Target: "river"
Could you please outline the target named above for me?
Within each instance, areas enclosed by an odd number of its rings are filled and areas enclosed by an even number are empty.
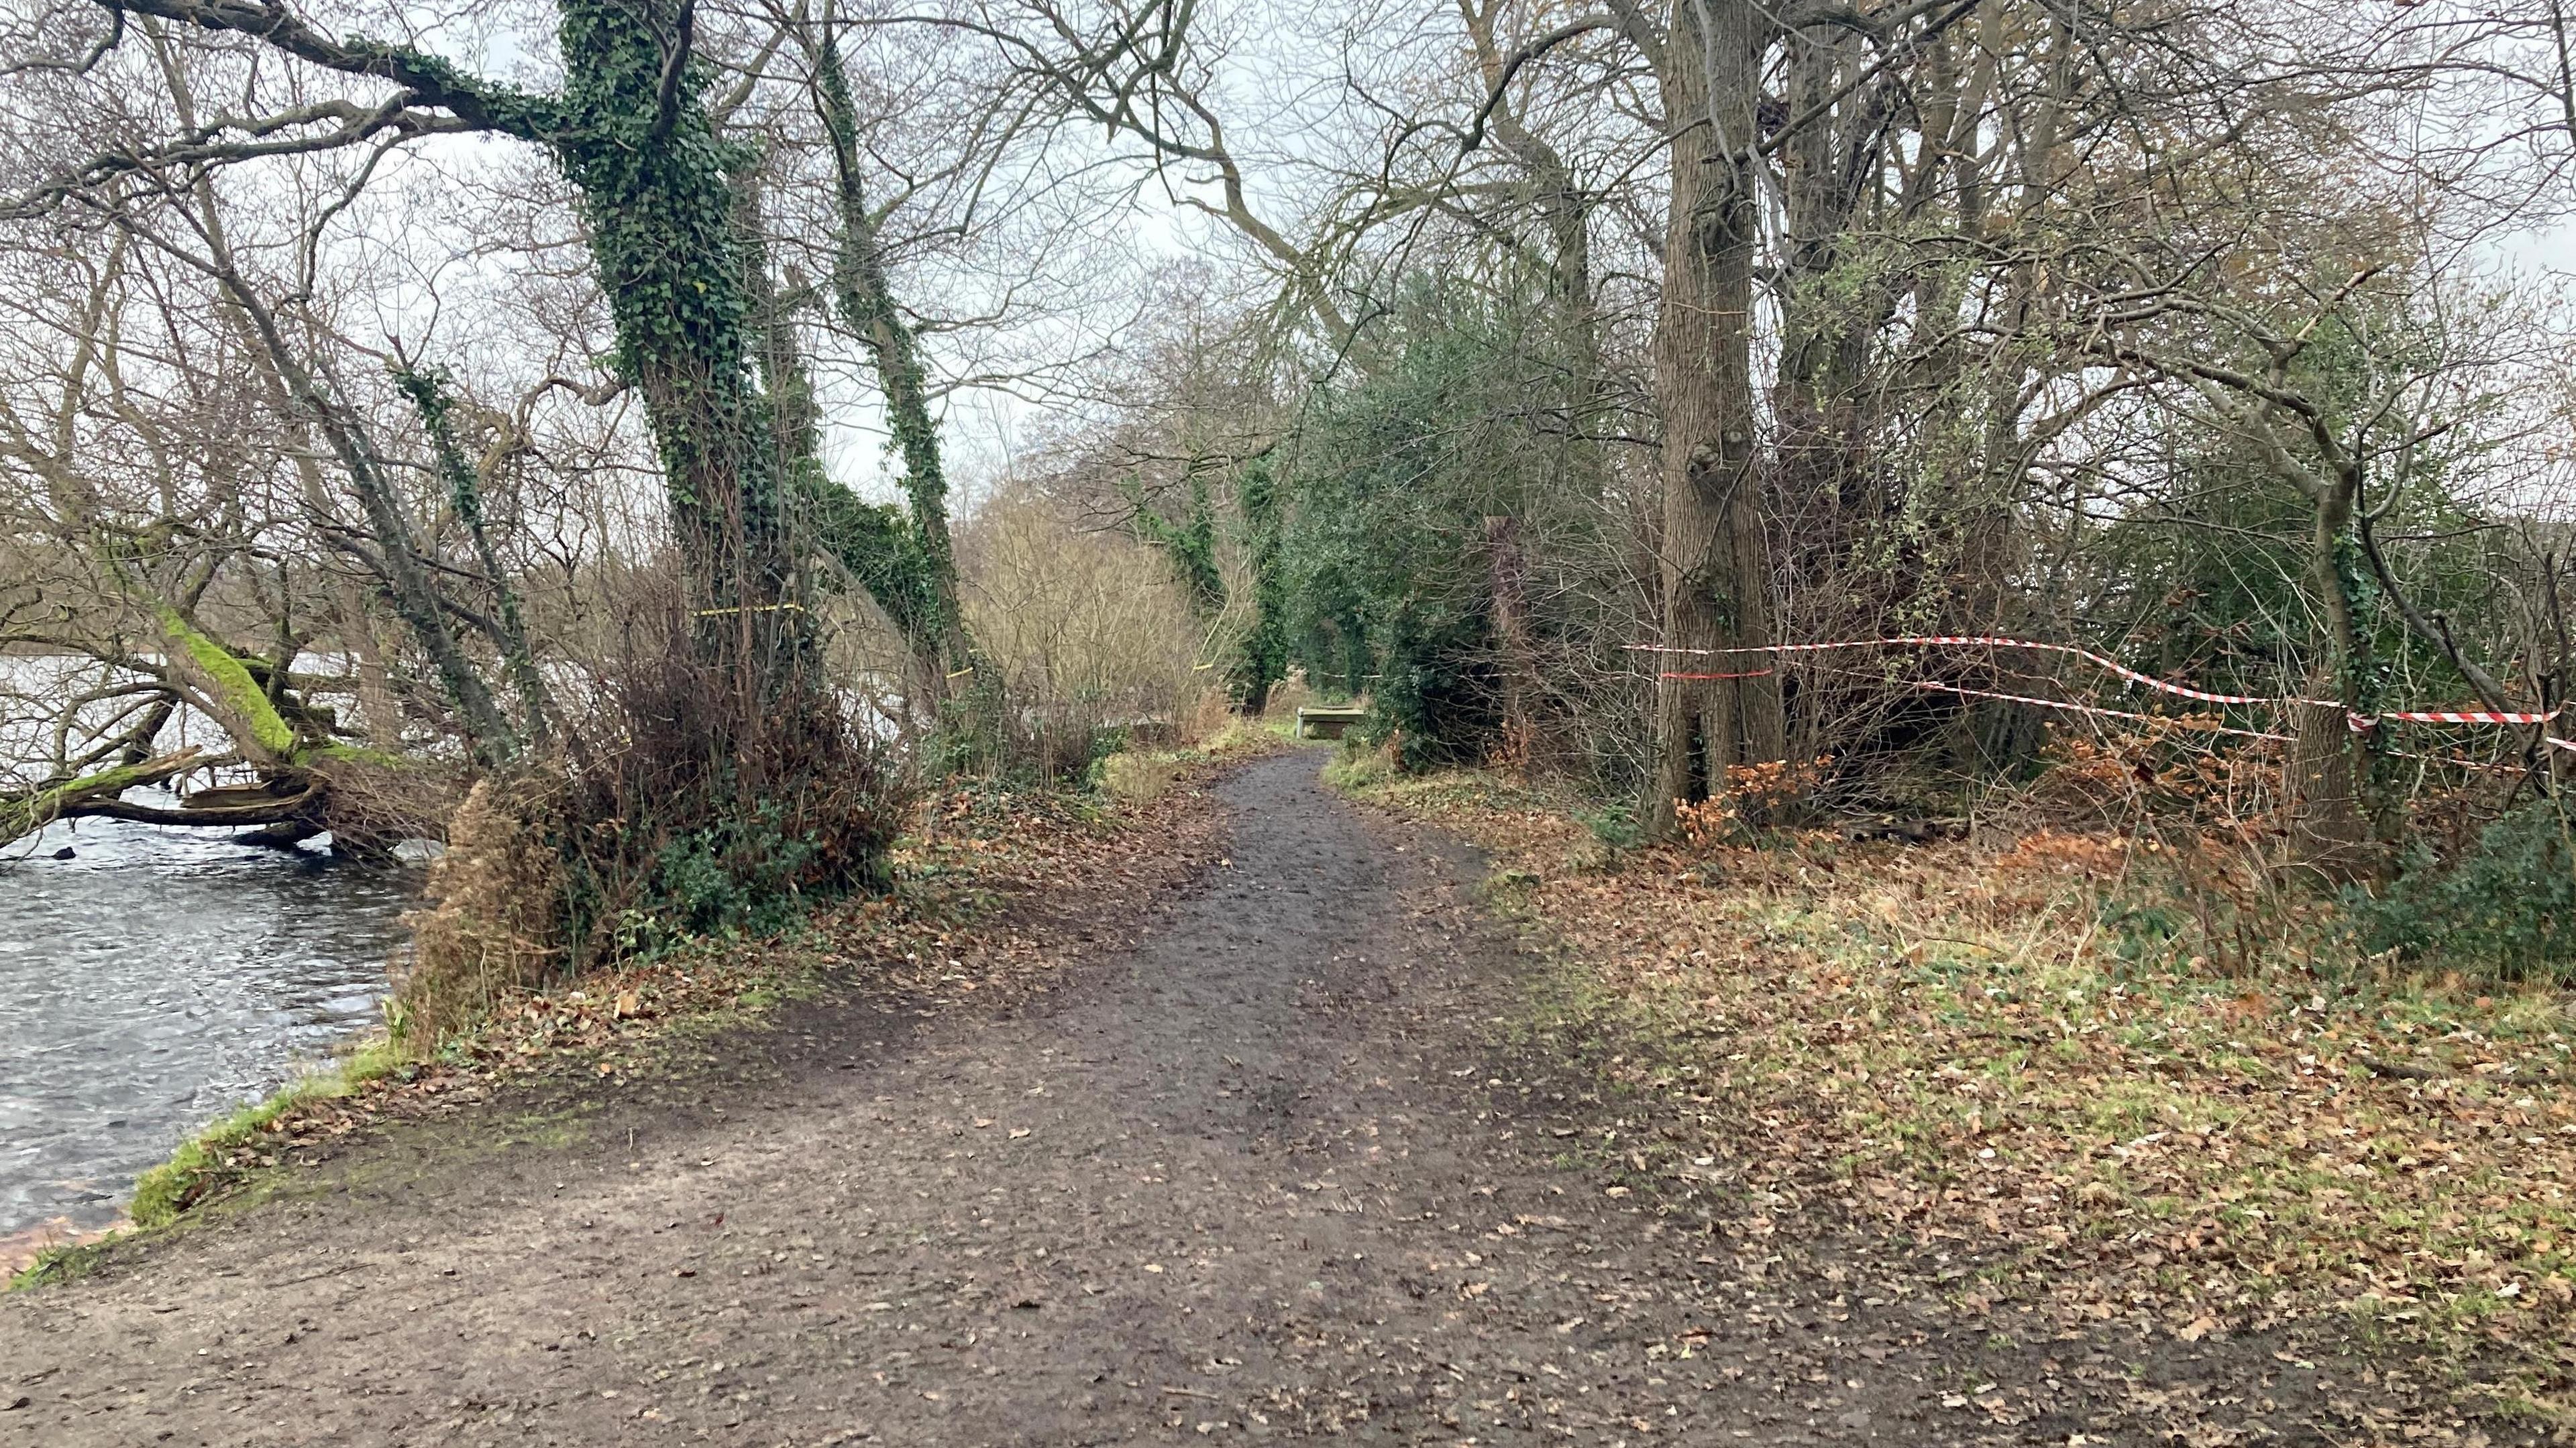
[[[193,1129],[278,1085],[379,1020],[388,963],[403,936],[398,917],[418,892],[418,868],[349,866],[314,851],[282,852],[228,844],[230,833],[93,820],[59,823],[8,848],[0,869],[0,1247],[48,1224],[83,1230],[113,1221],[139,1172],[161,1161]]]

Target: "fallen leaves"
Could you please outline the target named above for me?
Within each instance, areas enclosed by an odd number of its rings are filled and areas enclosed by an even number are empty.
[[[209,1144],[172,1201],[186,1210],[250,1174],[286,1164],[318,1165],[331,1148],[378,1118],[442,1113],[486,1097],[502,1082],[555,1071],[606,1081],[651,1065],[669,1040],[763,1019],[782,1003],[854,974],[936,1004],[960,990],[1040,979],[1056,963],[1039,937],[1011,924],[1010,906],[1034,898],[1060,903],[1079,890],[1151,895],[1206,861],[1213,819],[1202,793],[1180,788],[1139,803],[1108,802],[1054,791],[1012,791],[979,784],[927,797],[892,857],[897,884],[892,894],[837,903],[778,937],[696,940],[650,960],[626,961],[543,991],[513,993],[496,1002],[481,1024],[442,1041],[436,1055],[348,1082],[345,1088],[271,1103],[275,1114],[244,1135]],[[394,1059],[380,1040],[370,1049]],[[1182,774],[1215,767],[1204,760]]]
[[[2070,1322],[2131,1318],[2191,1344],[2310,1313],[2360,1313],[2398,1337],[2513,1345],[2529,1362],[2576,1354],[2576,1103],[2561,1082],[2576,1066],[2576,1026],[2552,994],[2476,994],[2410,978],[2273,961],[2233,975],[2135,946],[2099,892],[2128,847],[2118,838],[2042,831],[2001,852],[1960,841],[1917,849],[1799,837],[1771,849],[1642,849],[1606,856],[1556,802],[1500,780],[1454,775],[1374,787],[1373,801],[1459,829],[1489,849],[1500,888],[1486,898],[1542,934],[1570,972],[1529,1023],[1541,1030],[1605,1027],[1640,1044],[1600,1070],[1678,1143],[1656,1179],[1747,1199],[1728,1230],[1760,1238],[1799,1203],[1835,1203],[1930,1247],[2012,1264],[1999,1290],[2052,1303]],[[1959,1311],[1992,1309],[1983,1289],[1953,1296]]]

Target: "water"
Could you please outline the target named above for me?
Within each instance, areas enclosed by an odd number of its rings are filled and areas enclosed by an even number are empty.
[[[0,1239],[49,1223],[87,1229],[112,1221],[138,1173],[162,1160],[194,1128],[271,1089],[379,1019],[387,965],[402,935],[397,920],[419,887],[417,869],[348,866],[310,849],[290,853],[228,844],[230,832],[87,820],[61,823],[6,850],[16,863],[0,863]],[[51,858],[68,845],[75,858]]]

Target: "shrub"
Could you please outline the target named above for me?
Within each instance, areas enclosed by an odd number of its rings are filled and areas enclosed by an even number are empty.
[[[395,985],[394,1033],[407,1050],[426,1051],[506,997],[621,956],[652,953],[693,935],[773,932],[814,901],[887,883],[887,856],[909,802],[906,787],[851,702],[782,677],[771,705],[756,721],[740,719],[729,702],[739,696],[690,647],[687,611],[669,596],[655,609],[649,596],[630,612],[624,637],[577,687],[566,687],[561,751],[477,783],[450,824],[448,848],[431,869],[425,906],[410,916],[416,944]]]
[[[561,927],[564,861],[546,835],[560,802],[544,782],[530,775],[513,781],[484,780],[475,784],[449,824],[447,848],[429,868],[423,906],[404,917],[414,934],[409,958],[394,980],[396,1038],[426,1049],[447,1033],[482,1015],[503,993],[539,984],[565,955]]]
[[[806,871],[818,852],[815,840],[786,830],[778,805],[764,799],[747,812],[677,836],[661,849],[638,904],[624,913],[617,942],[622,952],[651,951],[670,941],[694,935],[771,933],[788,924],[801,902]]]
[[[1196,667],[1200,640],[1186,598],[1162,558],[1123,535],[1074,528],[1041,498],[1015,491],[990,501],[963,529],[960,545],[965,617],[980,660],[973,686],[949,709],[939,766],[948,771],[1033,775],[1040,783],[1083,780],[1096,762],[1138,732],[1177,733],[1211,676]]]
[[[782,695],[751,738],[737,721],[714,716],[726,694],[706,686],[701,667],[683,648],[636,660],[598,687],[602,714],[589,733],[610,743],[574,753],[565,804],[553,827],[554,844],[566,863],[566,931],[576,967],[593,958],[659,950],[688,935],[774,931],[813,901],[887,884],[887,857],[909,801],[909,791],[876,738],[842,700],[810,692]]]
[[[2351,897],[2368,948],[2513,978],[2565,979],[2576,974],[2576,849],[2570,846],[2571,825],[2563,802],[2539,798],[2506,813],[2485,828],[2470,849],[2445,866],[2419,846],[2400,878],[2376,899],[2356,889]]]
[[[1180,778],[1181,763],[1178,756],[1125,753],[1115,753],[1100,759],[1098,767],[1099,788],[1112,797],[1133,803],[1150,801],[1168,791]]]

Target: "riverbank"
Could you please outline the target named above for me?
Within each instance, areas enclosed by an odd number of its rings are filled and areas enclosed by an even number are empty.
[[[404,936],[399,917],[417,899],[418,870],[353,866],[294,852],[248,849],[206,832],[114,820],[59,822],[0,861],[0,1240],[49,1223],[74,1230],[104,1226],[137,1178],[201,1124],[275,1088],[295,1062],[319,1059],[380,1021],[386,966]]]
[[[2235,975],[2156,952],[2110,898],[2120,842],[2059,835],[1916,846],[1789,834],[1760,848],[1606,847],[1565,799],[1477,773],[1406,779],[1347,758],[1335,776],[1356,799],[1467,834],[1495,854],[1486,901],[1555,957],[1559,973],[1518,1027],[1546,1040],[1611,1040],[1598,1067],[1654,1126],[1629,1163],[1640,1184],[1691,1178],[1760,1204],[1763,1230],[1877,1236],[1928,1263],[1948,1301],[2005,1332],[2046,1337],[2121,1328],[2186,1354],[2241,1340],[2302,1369],[2342,1372],[2362,1429],[2576,1422],[2568,1369],[2576,1362],[2576,1095],[2568,1084],[2576,1037],[2561,993],[2393,973],[2350,956],[2262,960]]]
[[[893,857],[896,888],[885,896],[835,902],[771,939],[693,941],[652,958],[507,998],[486,1018],[422,1058],[394,1048],[381,1031],[348,1044],[333,1061],[193,1133],[163,1164],[143,1174],[123,1220],[93,1233],[27,1233],[1,1268],[21,1288],[78,1275],[110,1251],[205,1212],[228,1213],[267,1199],[383,1128],[455,1117],[506,1092],[614,1091],[623,1083],[704,1060],[709,1039],[772,1019],[782,1007],[828,990],[857,988],[936,1004],[977,992],[1045,987],[1015,965],[1039,960],[1034,944],[1000,924],[1041,894],[1195,866],[1206,823],[1205,780],[1239,761],[1285,745],[1276,732],[1232,727],[1200,747],[1111,757],[1101,792],[1017,791],[979,784],[949,788],[922,799]],[[964,975],[958,962],[971,947],[983,964]]]

